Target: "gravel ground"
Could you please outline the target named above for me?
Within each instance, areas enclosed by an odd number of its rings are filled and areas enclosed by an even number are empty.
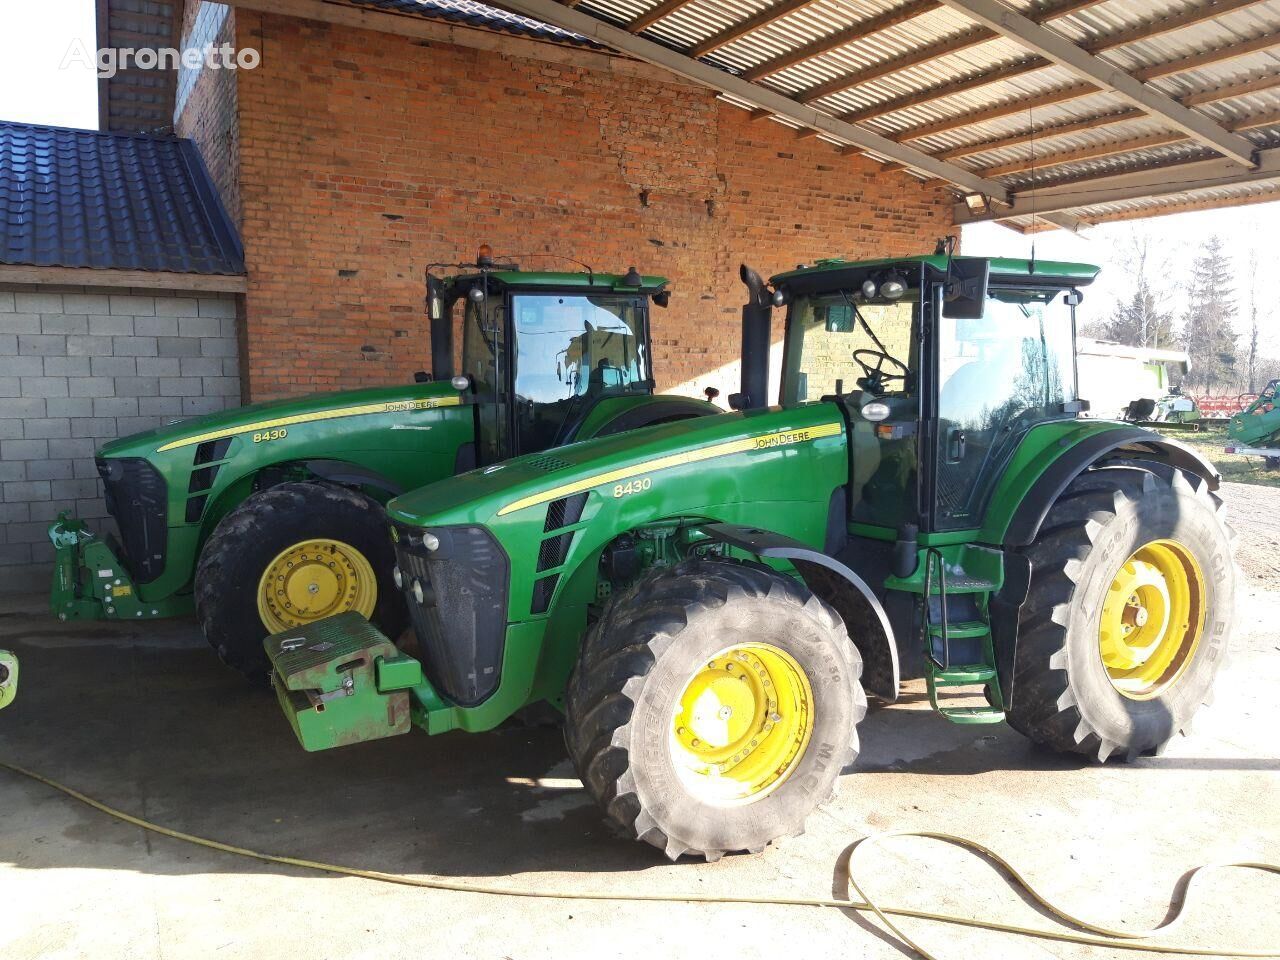
[[[1271,590],[1280,590],[1280,489],[1239,483],[1224,483],[1221,492],[1228,510],[1228,522],[1237,534],[1235,546],[1237,561],[1248,579]]]

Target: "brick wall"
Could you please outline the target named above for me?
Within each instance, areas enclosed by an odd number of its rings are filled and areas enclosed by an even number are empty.
[[[902,174],[886,174],[866,158],[847,157],[769,121],[752,123],[746,113],[648,67],[604,55],[504,40],[510,50],[541,46],[566,62],[356,30],[239,9],[237,42],[263,50],[262,67],[238,74],[242,223],[250,280],[246,325],[248,390],[255,399],[323,389],[402,381],[426,363],[429,351],[422,304],[425,263],[472,258],[480,241],[503,253],[557,252],[612,271],[636,267],[673,278],[672,307],[654,314],[655,351],[661,387],[691,391],[710,370],[725,391],[732,390],[742,292],[736,268],[743,259],[768,274],[825,256],[896,255],[928,251],[952,223],[948,196]],[[564,268],[563,261],[522,257],[525,267]]]
[[[45,527],[60,510],[72,510],[83,519],[105,518],[93,455],[105,440],[158,426],[166,419],[217,411],[240,403],[235,297],[229,295],[172,293],[140,290],[107,291],[89,288],[0,285],[0,589],[11,586],[20,569],[53,558]]]
[[[236,225],[240,220],[237,102],[237,70],[212,70],[202,66],[195,69],[182,68],[178,76],[174,123],[177,135],[192,139],[196,142],[229,216]],[[203,0],[188,0],[184,8],[181,49],[195,49],[235,42],[235,10],[228,6]]]

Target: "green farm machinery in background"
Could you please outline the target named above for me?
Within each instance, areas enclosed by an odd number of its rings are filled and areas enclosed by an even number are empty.
[[[281,632],[265,640],[279,699],[305,748],[316,750],[409,731],[490,730],[527,706],[545,701],[563,711],[568,749],[585,787],[619,829],[675,856],[758,849],[796,831],[854,760],[867,692],[893,702],[904,679],[922,678],[930,701],[945,718],[964,725],[1006,722],[1038,744],[1103,760],[1162,749],[1203,702],[1227,646],[1233,607],[1233,567],[1214,467],[1176,442],[1129,424],[1082,419],[1074,366],[1076,304],[1098,270],[1079,264],[953,257],[945,242],[933,256],[853,262],[828,260],[763,281],[744,267],[742,391],[729,399],[734,412],[657,425],[490,465],[400,496],[387,505],[397,582],[408,603],[413,640],[396,645],[355,612]],[[780,403],[767,406],[771,312],[786,309]]]
[[[1273,380],[1241,411],[1230,418],[1227,433],[1230,442],[1226,449],[1226,453],[1263,457],[1268,469],[1280,469],[1280,380]]]
[[[49,528],[57,558],[50,608],[60,618],[147,619],[196,612],[206,637],[226,662],[252,676],[266,677],[263,636],[353,609],[394,637],[407,624],[404,600],[392,580],[394,561],[383,504],[398,493],[524,454],[642,426],[722,412],[710,402],[654,394],[648,306],[667,303],[666,280],[637,274],[523,272],[482,250],[476,266],[458,274],[427,277],[432,369],[408,385],[319,394],[238,408],[111,441],[97,453],[108,509],[119,528],[118,543],[63,515]],[[455,376],[454,330],[461,326],[461,373]]]

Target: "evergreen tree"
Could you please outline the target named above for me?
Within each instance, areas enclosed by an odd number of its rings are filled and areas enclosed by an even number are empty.
[[[1236,313],[1234,277],[1230,260],[1217,236],[1210,236],[1203,244],[1194,264],[1187,289],[1182,328],[1182,343],[1192,359],[1192,368],[1187,378],[1188,384],[1207,393],[1231,392],[1235,387],[1238,376],[1236,371],[1237,347],[1233,323]]]

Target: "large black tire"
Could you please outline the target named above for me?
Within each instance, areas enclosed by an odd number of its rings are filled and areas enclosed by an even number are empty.
[[[861,660],[835,611],[795,580],[760,566],[722,561],[692,560],[649,574],[614,599],[586,637],[567,689],[566,742],[582,781],[613,823],[627,834],[662,849],[672,860],[687,852],[714,861],[727,851],[760,851],[772,840],[801,833],[807,816],[834,793],[837,777],[858,755],[857,725],[866,712],[866,699],[860,684]],[[726,648],[745,643],[766,644],[785,652],[803,672],[812,689],[812,732],[804,749],[793,758],[783,778],[756,799],[725,805],[690,789],[677,770],[671,742],[673,719],[682,692],[691,678]]]
[[[261,642],[271,632],[258,611],[258,590],[264,572],[276,557],[291,546],[321,537],[354,547],[371,565],[376,578],[376,597],[371,622],[394,641],[405,628],[408,614],[401,594],[392,581],[395,558],[384,509],[375,500],[350,489],[322,483],[289,482],[254,494],[223,518],[203,548],[195,574],[195,606],[202,632],[224,662],[256,682],[265,681],[270,667]]]
[[[1234,567],[1221,502],[1201,479],[1161,465],[1135,465],[1086,472],[1065,491],[1051,509],[1029,553],[1033,572],[1029,597],[1022,614],[1015,663],[1009,724],[1037,743],[1061,752],[1088,755],[1104,763],[1111,755],[1129,760],[1147,751],[1160,751],[1177,732],[1186,732],[1197,709],[1206,701],[1227,647],[1234,610]],[[1140,548],[1157,541],[1172,541],[1197,562],[1204,586],[1191,594],[1200,596],[1205,615],[1198,642],[1179,648],[1191,651],[1149,684],[1143,700],[1121,692],[1104,664],[1099,639],[1103,602],[1122,567]]]

